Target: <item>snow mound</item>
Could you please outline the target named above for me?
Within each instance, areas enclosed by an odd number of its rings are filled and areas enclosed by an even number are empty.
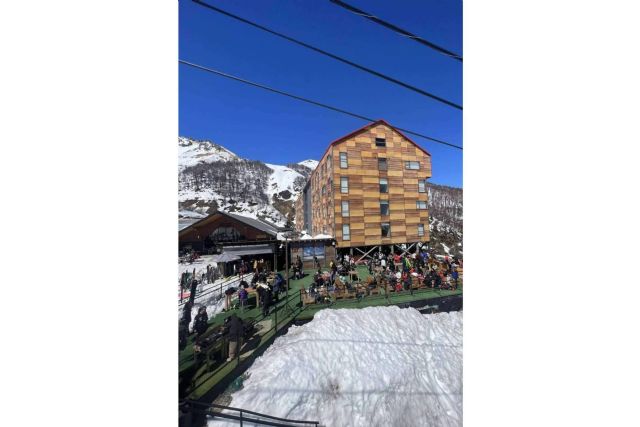
[[[312,322],[298,327],[292,326],[286,335],[279,337],[249,369],[242,389],[233,394],[231,406],[291,419],[312,420],[328,426],[462,426],[462,312],[457,312],[423,315],[414,309],[401,309],[397,307],[368,307],[361,309],[325,309],[316,314]],[[225,421],[209,420],[209,426],[225,425]]]
[[[297,163],[300,165],[305,166],[313,170],[316,168],[319,163],[319,161],[311,159],[308,159]]]

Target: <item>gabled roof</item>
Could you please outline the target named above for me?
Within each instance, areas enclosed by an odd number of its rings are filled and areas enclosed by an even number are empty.
[[[402,132],[392,125],[383,119],[379,119],[375,121],[370,123],[369,123],[358,129],[331,142],[323,154],[320,158],[322,160],[330,148],[335,145],[353,137],[360,133],[365,131],[375,126],[384,125],[392,129],[413,144],[427,155],[431,157],[431,154]]]
[[[182,234],[194,228],[196,228],[203,223],[209,220],[214,216],[219,214],[241,222],[249,226],[264,232],[276,238],[278,232],[283,230],[283,228],[262,220],[252,218],[228,212],[218,210],[214,213],[180,230],[178,234]]]

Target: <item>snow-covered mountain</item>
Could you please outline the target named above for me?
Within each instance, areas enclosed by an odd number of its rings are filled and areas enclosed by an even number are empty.
[[[294,203],[298,194],[312,170],[306,164],[278,165],[243,159],[220,145],[207,141],[199,141],[184,137],[179,137],[179,192],[178,196],[180,217],[184,218],[204,216],[218,209],[237,213],[256,218],[262,218],[281,226],[291,223],[294,217]]]
[[[307,159],[298,163],[300,165],[305,166],[312,170],[312,171],[316,168],[319,163],[319,161],[311,159]]]
[[[238,159],[238,156],[220,145],[207,141],[200,141],[182,137],[179,137],[178,143],[179,155],[179,166],[181,171],[186,167],[198,164],[210,163],[216,161],[225,161],[234,159]]]

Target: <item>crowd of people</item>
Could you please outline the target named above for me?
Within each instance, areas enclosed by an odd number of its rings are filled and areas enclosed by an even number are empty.
[[[425,286],[435,289],[452,290],[458,289],[460,285],[460,279],[459,270],[462,266],[462,260],[454,257],[445,256],[441,262],[426,251],[417,251],[412,253],[389,253],[375,252],[365,263],[374,280],[369,282],[371,288],[381,279],[389,285],[388,289],[395,291],[409,290],[416,279]],[[324,272],[319,267],[307,291],[318,303],[328,298],[326,295],[320,295],[319,289],[326,289],[329,293],[336,290],[336,281],[338,277],[348,291],[356,291],[356,297],[360,297],[358,288],[354,287],[351,272],[356,270],[356,261],[353,256],[347,254],[330,261],[329,270]],[[301,262],[298,258],[296,264],[297,268],[294,272],[294,278],[298,278],[298,270],[301,270]]]
[[[280,298],[281,293],[286,290],[286,281],[280,273],[275,273],[269,281],[270,272],[267,263],[256,260],[254,265],[242,262],[238,273],[241,278],[238,288],[230,287],[225,290],[226,305],[224,311],[234,310],[235,306],[230,305],[232,298],[237,294],[239,310],[244,311],[248,304],[249,292],[253,289],[257,295],[256,301],[264,316],[268,316],[273,306]],[[193,320],[193,330],[189,332],[189,326],[192,320],[191,315],[195,300],[195,288],[199,285],[194,273],[188,273],[180,280],[192,287],[189,299],[183,307],[179,325],[179,351],[185,350],[190,335],[194,333],[194,351],[197,355],[200,351],[200,339],[207,330],[209,325],[208,315],[204,306],[200,307],[196,316]],[[243,321],[234,313],[224,320],[228,330],[229,350],[229,360],[233,359],[236,355],[239,344]],[[241,277],[247,269],[253,267],[254,273],[249,283]],[[210,273],[210,269],[208,268],[202,280],[206,280]]]

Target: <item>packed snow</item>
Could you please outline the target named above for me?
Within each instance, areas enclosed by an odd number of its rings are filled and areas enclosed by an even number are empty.
[[[328,426],[462,426],[462,312],[443,313],[424,315],[412,308],[402,309],[395,307],[368,307],[360,309],[325,309],[317,313],[311,322],[299,327],[291,326],[286,335],[280,336],[248,370],[242,388],[231,395],[231,406],[284,418],[315,421]],[[236,425],[218,418],[209,420],[209,426]]]

